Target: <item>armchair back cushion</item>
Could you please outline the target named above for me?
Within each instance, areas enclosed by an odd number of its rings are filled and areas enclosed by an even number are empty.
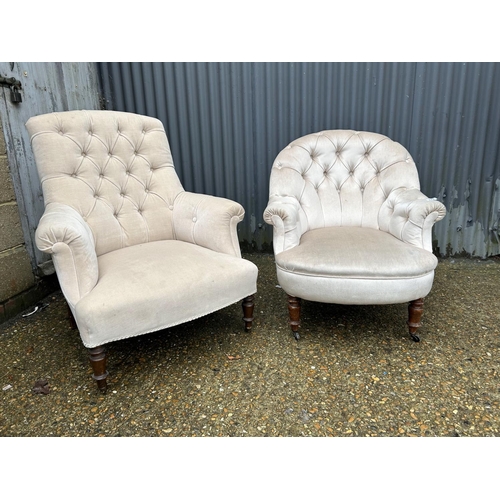
[[[75,209],[89,226],[92,232],[97,256],[132,245],[174,238],[172,215],[174,200],[183,189],[175,171],[169,145],[163,125],[158,119],[124,112],[79,111],[72,113],[51,113],[27,122],[40,176],[45,204],[62,203]]]
[[[300,207],[297,223],[300,235],[312,229],[336,226],[354,226],[388,230],[392,214],[392,208],[400,195],[407,190],[420,189],[418,174],[414,161],[404,147],[385,136],[369,132],[359,132],[348,130],[328,130],[299,138],[288,145],[277,157],[272,168],[270,182],[270,202],[283,200],[286,196],[294,204],[293,197]]]

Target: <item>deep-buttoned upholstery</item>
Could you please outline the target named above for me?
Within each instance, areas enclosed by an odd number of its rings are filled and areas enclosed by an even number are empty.
[[[291,143],[276,157],[271,170],[269,202],[264,214],[265,221],[273,226],[273,243],[279,283],[289,295],[316,301],[346,304],[381,304],[406,302],[425,297],[431,290],[437,259],[432,252],[432,225],[445,216],[445,206],[421,193],[417,169],[411,155],[403,146],[380,134],[347,130],[326,130],[299,138]]]
[[[51,254],[62,289],[77,323],[84,344],[88,347],[99,346],[112,341],[166,328],[222,308],[256,292],[257,267],[241,257],[236,226],[244,217],[243,207],[232,200],[184,191],[176,173],[164,127],[158,119],[131,113],[108,111],[71,111],[31,117],[27,125],[43,191],[45,210],[35,234],[38,249]]]

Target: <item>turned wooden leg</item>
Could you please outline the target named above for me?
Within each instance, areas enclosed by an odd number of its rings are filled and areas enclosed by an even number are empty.
[[[419,342],[420,340],[419,336],[415,334],[417,330],[421,325],[420,320],[422,316],[424,299],[420,298],[410,302],[408,307],[409,313],[409,318],[407,322],[409,327],[409,331],[410,335],[414,341]]]
[[[242,303],[243,313],[244,314],[243,318],[245,326],[245,331],[250,331],[252,327],[253,316],[254,306],[254,295],[251,295],[245,298],[244,298]]]
[[[105,393],[107,389],[107,384],[106,380],[108,373],[106,370],[106,359],[105,348],[102,346],[97,346],[99,347],[89,348],[89,355],[93,372],[92,378],[96,380],[98,387],[101,392]]]
[[[301,300],[300,298],[288,295],[288,308],[290,320],[290,325],[293,333],[296,340],[299,340],[300,338],[298,331],[300,324],[300,318]]]

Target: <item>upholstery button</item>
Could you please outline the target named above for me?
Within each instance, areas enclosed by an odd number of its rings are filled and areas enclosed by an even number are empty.
[[[195,222],[197,221],[197,218],[195,217],[193,217],[192,221]]]
[[[149,194],[147,193],[149,193],[149,189],[145,189],[145,193]]]
[[[100,173],[102,174],[99,174],[100,179],[101,178],[104,178],[104,174]]]
[[[169,209],[172,210],[174,209],[174,206],[173,205],[169,205]]]
[[[86,152],[84,151],[83,150],[81,154],[84,158],[86,156]]]
[[[124,197],[125,195],[122,191],[120,194],[121,197]]]

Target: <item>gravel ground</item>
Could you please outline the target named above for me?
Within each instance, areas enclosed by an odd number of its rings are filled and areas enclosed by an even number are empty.
[[[406,329],[407,305],[345,306],[303,302],[301,339],[296,342],[289,328],[285,295],[277,284],[272,254],[245,254],[248,259],[256,263],[260,270],[253,331],[245,334],[240,303],[178,327],[108,345],[108,394],[101,395],[92,379],[87,354],[76,330],[70,330],[65,303],[60,291],[45,298],[46,308],[28,317],[20,316],[0,326],[0,436],[325,436],[500,436],[500,396],[499,381],[500,259],[440,259],[432,291],[426,299],[419,343],[412,342]],[[48,394],[33,392],[37,380],[46,379]]]

